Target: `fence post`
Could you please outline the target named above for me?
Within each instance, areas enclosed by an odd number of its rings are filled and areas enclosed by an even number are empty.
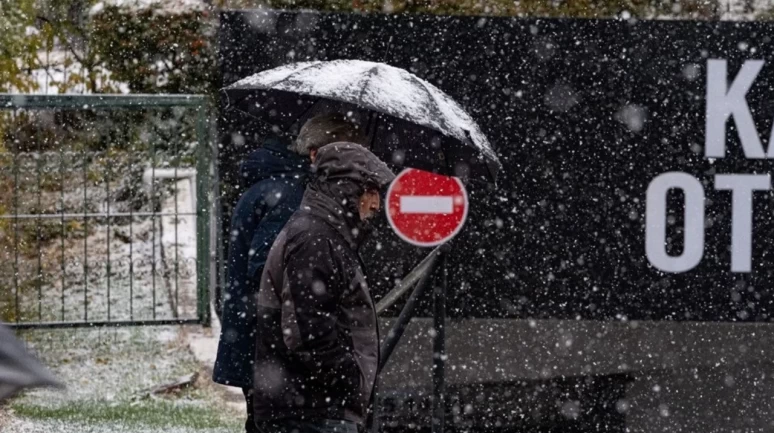
[[[209,304],[211,251],[210,244],[210,206],[211,146],[209,134],[209,126],[207,117],[208,105],[206,101],[202,101],[197,110],[197,136],[198,140],[197,171],[197,227],[196,231],[197,241],[197,315],[203,326],[209,327],[211,321]]]
[[[443,433],[445,429],[446,391],[445,380],[445,364],[446,352],[445,347],[446,331],[445,327],[446,315],[446,302],[448,278],[448,252],[442,252],[442,262],[441,267],[440,282],[434,289],[433,295],[434,323],[433,328],[435,332],[433,339],[433,405],[431,423],[431,427],[432,433]]]

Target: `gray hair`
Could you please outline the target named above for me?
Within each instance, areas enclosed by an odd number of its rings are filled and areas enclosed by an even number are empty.
[[[291,150],[301,155],[309,155],[311,150],[318,149],[323,146],[331,143],[345,141],[365,145],[366,139],[366,133],[353,121],[348,119],[346,115],[339,113],[324,113],[316,116],[308,120],[301,129],[297,138],[290,147]]]

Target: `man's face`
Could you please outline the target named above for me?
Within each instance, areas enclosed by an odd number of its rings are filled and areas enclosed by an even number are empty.
[[[380,210],[380,197],[379,192],[375,189],[369,188],[360,196],[359,211],[361,221],[364,221],[376,215]]]

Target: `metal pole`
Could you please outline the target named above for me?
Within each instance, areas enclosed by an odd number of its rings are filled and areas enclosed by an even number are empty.
[[[435,251],[428,256],[426,263],[424,260],[416,268],[424,267],[424,270],[409,298],[403,308],[397,320],[388,333],[384,343],[381,345],[377,375],[377,380],[375,384],[374,393],[373,410],[371,432],[378,433],[380,428],[379,416],[378,391],[379,386],[378,375],[382,371],[388,360],[401,338],[408,324],[413,317],[417,301],[424,293],[430,279],[436,269],[438,255]]]
[[[133,251],[134,238],[133,229],[134,222],[133,207],[131,204],[129,207],[129,283],[129,312],[130,320],[134,320],[133,298],[134,298],[133,290],[134,274]],[[128,162],[129,164],[129,173],[133,173],[134,155],[134,148],[130,153]],[[130,197],[134,198],[136,193],[134,186],[132,186]]]
[[[158,197],[156,189],[155,173],[157,161],[156,154],[155,138],[151,140],[150,150],[151,168],[151,192],[150,196],[152,232],[151,233],[152,259],[151,266],[151,272],[152,280],[151,284],[152,292],[152,318],[156,320],[156,253],[157,249],[156,238],[156,208]],[[159,227],[163,227],[160,223]]]
[[[19,197],[20,193],[19,176],[19,158],[18,145],[15,145],[16,149],[13,155],[14,179],[13,193],[14,199],[14,278],[15,309],[14,316],[16,324],[20,322],[19,282],[20,269],[19,268],[19,250],[20,246],[19,241],[19,217]]]
[[[200,324],[199,319],[159,319],[155,320],[122,320],[100,321],[83,321],[67,322],[63,321],[53,322],[30,322],[8,323],[3,325],[13,329],[49,329],[72,328],[104,328],[134,326],[154,326]]]
[[[179,106],[198,107],[206,102],[206,95],[185,95],[181,94],[175,95],[142,94],[124,95],[97,94],[81,95],[48,95],[16,94],[0,93],[0,109],[48,110],[58,108],[70,109],[80,107],[93,110],[109,108],[142,110],[152,107],[175,107]]]
[[[432,426],[432,433],[444,433],[445,409],[445,329],[446,307],[446,299],[448,272],[448,262],[447,257],[448,253],[443,253],[443,259],[441,280],[440,284],[436,286],[433,293],[434,313],[434,332],[435,330],[433,345],[433,403]]]
[[[373,393],[372,412],[371,427],[370,429],[371,433],[379,433],[380,429],[379,414],[379,407],[378,396],[379,380],[378,371],[374,385]]]
[[[38,295],[37,299],[38,303],[38,320],[42,322],[42,280],[43,276],[42,271],[42,265],[41,218],[36,218],[36,236],[38,255],[36,284],[37,282]],[[42,206],[41,202],[42,198],[42,189],[41,184],[42,170],[41,165],[46,163],[41,155],[41,141],[38,141],[38,155],[36,155],[37,193],[37,201],[38,213],[42,213]]]
[[[197,120],[197,133],[199,145],[197,159],[197,231],[197,295],[198,299],[197,306],[197,316],[203,326],[209,327],[211,318],[209,304],[210,298],[209,294],[210,286],[210,262],[212,258],[210,244],[210,175],[211,151],[210,147],[209,128],[207,117],[208,107],[205,103],[198,107]]]
[[[83,211],[84,229],[84,252],[83,275],[84,299],[84,316],[83,321],[88,323],[88,251],[88,226],[89,220],[87,216],[88,210],[88,198],[87,193],[89,188],[88,177],[88,163],[86,149],[85,146],[82,150],[83,187],[84,195]]]
[[[174,174],[175,178],[174,182],[174,210],[175,216],[173,217],[174,225],[175,258],[174,269],[175,274],[174,301],[174,307],[173,316],[179,319],[179,242],[178,238],[180,217],[179,214],[178,198],[179,194],[179,180],[177,176],[180,163],[180,158],[178,151],[177,140],[173,140],[173,148]]]
[[[389,331],[380,351],[380,364],[377,372],[381,372],[398,343],[411,319],[414,317],[414,312],[417,300],[423,295],[430,279],[435,270],[438,255],[432,257],[431,262],[417,284],[403,308],[397,320]]]
[[[111,245],[111,227],[110,204],[110,178],[112,174],[111,166],[112,162],[110,159],[110,145],[108,141],[108,146],[105,152],[105,172],[106,198],[106,208],[107,214],[106,223],[107,227],[106,240],[106,255],[107,259],[106,266],[107,294],[106,292],[107,304],[107,321],[111,320],[111,301],[110,297],[111,293],[111,257],[110,253]]]
[[[61,284],[62,291],[61,294],[61,320],[65,321],[65,302],[66,280],[66,259],[65,240],[66,236],[65,227],[65,220],[62,216],[61,221]],[[64,215],[65,209],[65,171],[64,146],[60,146],[60,157],[59,176],[61,197],[60,200],[60,212]]]
[[[215,258],[212,262],[210,278],[211,282],[209,292],[210,303],[214,308],[216,314],[220,314],[222,306],[218,295],[220,293],[218,288],[225,288],[225,274],[223,266],[224,255],[223,251],[222,220],[222,212],[220,174],[220,162],[218,150],[218,146],[211,146],[211,157],[213,169],[213,180],[212,187],[213,195],[211,204],[212,214],[210,220],[210,245],[215,248]]]
[[[420,280],[423,275],[427,272],[434,263],[442,247],[438,247],[432,251],[408,274],[401,280],[401,282],[381,299],[376,306],[377,314],[381,314],[389,308]]]

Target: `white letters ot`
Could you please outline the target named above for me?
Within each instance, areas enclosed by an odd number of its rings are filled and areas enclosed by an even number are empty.
[[[675,273],[688,271],[697,265],[703,257],[704,243],[704,189],[700,182],[692,176],[681,172],[669,172],[660,175],[652,180],[647,190],[646,211],[646,255],[651,264],[662,271]],[[682,189],[685,197],[684,218],[684,246],[682,254],[678,256],[671,256],[667,254],[666,247],[666,204],[667,194],[670,189]]]

